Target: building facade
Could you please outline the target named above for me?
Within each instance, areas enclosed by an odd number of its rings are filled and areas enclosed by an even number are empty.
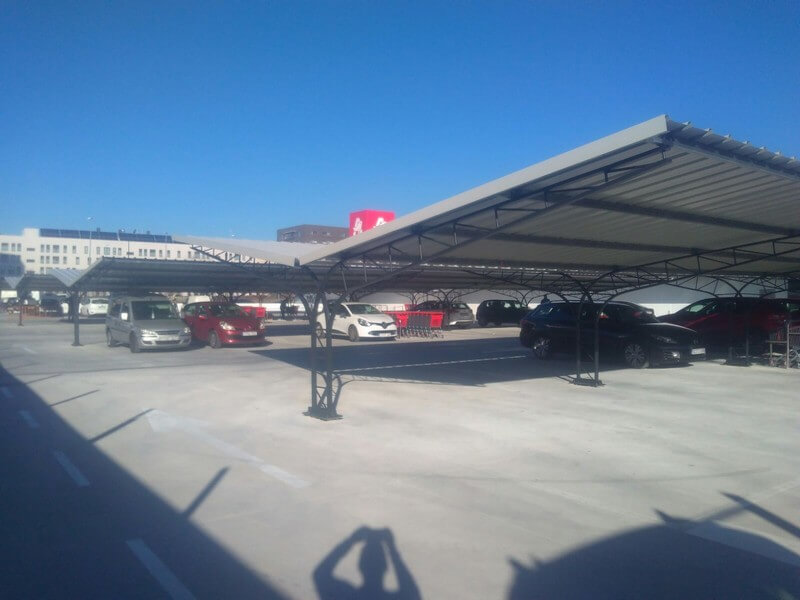
[[[187,245],[174,242],[170,235],[160,235],[92,230],[72,230],[25,228],[20,235],[0,234],[0,276],[20,276],[27,273],[43,274],[54,268],[66,268],[85,269],[102,257],[119,257],[162,260],[214,260],[198,252],[194,251]]]
[[[286,228],[279,229],[277,232],[277,241],[322,244],[330,244],[346,238],[349,232],[348,228],[344,227],[337,227],[321,225],[311,225],[305,224]]]

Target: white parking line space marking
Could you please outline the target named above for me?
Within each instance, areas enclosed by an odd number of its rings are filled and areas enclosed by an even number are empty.
[[[33,417],[29,411],[25,410],[19,410],[19,414],[21,417],[31,429],[36,429],[40,427],[38,421]]]
[[[143,540],[139,539],[126,540],[127,545],[136,557],[156,580],[173,600],[194,600],[195,597],[164,563],[147,545]]]
[[[3,386],[0,390],[5,398],[10,399],[12,399],[14,396],[11,390],[7,387]]]
[[[183,431],[231,458],[250,464],[266,474],[290,486],[298,489],[308,487],[311,483],[277,466],[269,464],[259,458],[244,451],[238,447],[215,437],[201,428],[206,424],[194,419],[175,416],[160,410],[152,410],[145,415],[153,431],[162,433],[174,430]]]
[[[30,348],[23,346],[21,346],[21,349],[26,352],[33,355],[35,355],[38,353],[35,351],[30,349]]]
[[[55,458],[73,480],[78,487],[86,487],[90,485],[90,483],[86,477],[82,473],[69,459],[61,450],[55,450],[53,453]]]
[[[436,366],[495,361],[526,358],[526,355],[514,355],[510,356],[487,358],[470,359],[447,361],[441,361],[424,363],[404,364],[369,367],[347,369],[343,369],[337,372],[344,373],[391,369],[414,367]]]

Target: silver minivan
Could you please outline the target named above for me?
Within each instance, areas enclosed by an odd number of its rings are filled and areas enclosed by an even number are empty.
[[[106,335],[107,345],[111,347],[121,343],[129,345],[130,351],[135,353],[146,349],[169,348],[185,348],[192,342],[191,330],[181,319],[174,305],[164,296],[145,296],[143,297],[118,297],[113,300],[106,315]]]

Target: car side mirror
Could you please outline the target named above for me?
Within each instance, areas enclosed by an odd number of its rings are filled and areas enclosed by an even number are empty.
[[[121,320],[126,321],[130,320],[129,319],[129,313],[125,312],[122,312],[120,315]]]

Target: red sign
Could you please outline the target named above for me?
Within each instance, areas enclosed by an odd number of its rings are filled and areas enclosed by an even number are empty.
[[[349,235],[352,236],[362,233],[377,226],[379,226],[395,219],[395,213],[390,211],[368,210],[363,210],[350,213],[350,220]]]

